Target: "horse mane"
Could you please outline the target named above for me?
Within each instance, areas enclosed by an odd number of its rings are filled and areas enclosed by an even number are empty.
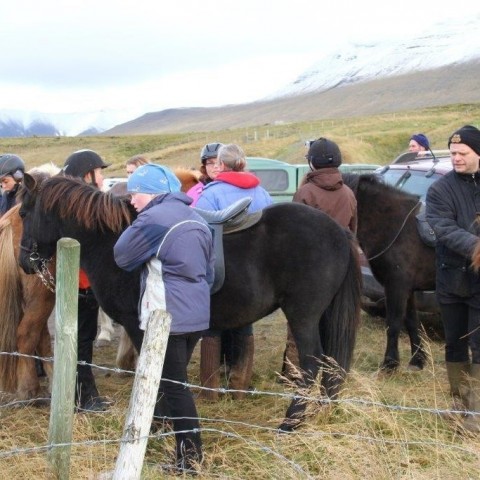
[[[345,173],[341,175],[345,184],[351,188],[353,192],[357,195],[357,192],[360,187],[371,192],[380,192],[392,195],[396,198],[405,199],[418,202],[420,196],[408,192],[400,189],[390,184],[384,182],[381,177],[375,174],[361,174]]]
[[[36,179],[37,177],[41,178],[43,177],[48,178],[46,177],[51,177],[58,174],[62,170],[51,162],[49,162],[36,167],[34,167],[27,172]]]
[[[98,229],[103,232],[110,230],[115,233],[120,233],[132,222],[132,211],[127,200],[114,195],[108,192],[103,192],[79,179],[70,177],[54,176],[40,185],[39,192],[39,197],[41,208],[46,211],[56,211],[62,220],[72,216],[87,230]]]

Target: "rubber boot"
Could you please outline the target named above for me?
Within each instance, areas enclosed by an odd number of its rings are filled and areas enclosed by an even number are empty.
[[[468,379],[470,372],[470,362],[446,362],[447,375],[450,386],[450,393],[453,400],[451,409],[457,411],[467,411],[469,386]]]
[[[472,433],[480,433],[480,364],[471,364],[470,369],[470,388],[468,398],[468,410],[471,412],[476,412],[476,414],[467,414],[463,424],[464,429]]]
[[[254,335],[244,335],[238,334],[235,338],[236,354],[235,362],[231,367],[229,381],[229,388],[236,390],[243,390],[245,391],[249,389],[253,371],[254,347]],[[245,398],[247,392],[240,391],[238,392],[232,392],[232,395],[235,400],[239,400]]]
[[[221,346],[221,336],[204,336],[201,341],[200,358],[200,381],[202,386],[209,388],[218,390],[220,386]],[[211,401],[217,401],[219,396],[218,391],[208,390],[201,390],[197,398],[199,398]]]

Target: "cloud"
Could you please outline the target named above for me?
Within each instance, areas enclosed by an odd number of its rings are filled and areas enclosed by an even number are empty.
[[[37,108],[44,111],[63,111],[110,108],[145,108],[149,111],[173,106],[210,105],[251,101],[269,94],[291,81],[326,52],[343,43],[353,40],[381,39],[386,36],[409,34],[451,14],[431,0],[421,2],[409,0],[392,4],[387,2],[338,0],[329,3],[307,0],[278,0],[274,2],[215,0],[178,0],[174,2],[160,2],[156,0],[141,0],[129,2],[81,0],[41,1],[18,0],[13,4],[0,4],[2,59],[2,74],[0,78],[0,94],[3,108]],[[480,7],[475,3],[471,3],[477,12]]]

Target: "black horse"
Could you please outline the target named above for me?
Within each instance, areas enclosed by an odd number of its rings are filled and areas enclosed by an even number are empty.
[[[423,242],[418,234],[416,217],[421,205],[419,198],[392,186],[385,184],[374,175],[343,174],[344,182],[355,192],[358,208],[358,240],[369,262],[375,278],[384,286],[386,303],[387,345],[382,367],[386,370],[395,370],[400,364],[398,347],[399,335],[404,324],[409,336],[412,356],[409,363],[409,368],[417,370],[424,368],[426,355],[420,334],[414,292],[418,290],[435,290],[435,273],[434,250]]]
[[[271,206],[264,210],[259,221],[251,228],[224,236],[225,280],[223,287],[211,297],[211,326],[217,328],[235,328],[250,324],[281,308],[285,314],[297,343],[303,378],[302,386],[311,386],[322,364],[334,368],[323,368],[321,381],[326,394],[331,398],[337,394],[351,361],[359,318],[361,277],[355,243],[347,233],[325,214],[304,205],[284,203]],[[75,179],[55,176],[37,188],[34,179],[25,174],[24,184],[25,190],[21,210],[23,226],[21,265],[29,273],[33,272],[33,263],[50,258],[55,253],[56,243],[61,236],[77,239],[81,245],[81,266],[88,275],[94,292],[103,310],[125,328],[137,350],[141,349],[142,335],[138,322],[139,270],[128,273],[116,266],[113,255],[113,247],[121,232],[129,225],[136,215],[126,200],[97,190]],[[296,426],[304,416],[305,404],[301,399],[293,399],[280,429],[289,431]]]

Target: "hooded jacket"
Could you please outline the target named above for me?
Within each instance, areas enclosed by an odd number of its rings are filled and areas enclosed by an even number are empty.
[[[203,190],[195,206],[205,210],[213,210],[217,211],[226,208],[242,198],[249,197],[253,199],[249,207],[249,213],[260,210],[273,203],[272,199],[266,190],[260,186],[260,180],[256,176],[249,172],[241,172],[230,171],[226,172],[221,172],[214,181],[204,186]]]
[[[142,318],[141,327],[145,329],[145,309],[150,308],[144,298],[148,282],[155,282],[155,295],[164,298],[166,311],[172,316],[171,333],[175,334],[202,331],[209,327],[210,313],[210,287],[213,283],[214,267],[214,257],[212,237],[210,229],[203,218],[198,215],[189,205],[191,201],[184,193],[167,193],[156,197],[140,212],[136,220],[122,234],[115,245],[114,252],[115,261],[120,268],[130,271],[143,265],[141,280],[141,296],[139,310]]]
[[[302,184],[293,197],[293,202],[303,203],[323,211],[345,228],[349,228],[352,232],[356,232],[357,228],[357,202],[354,193],[348,186],[344,185],[341,173],[336,167],[331,168],[324,168],[312,171],[307,174]]]

